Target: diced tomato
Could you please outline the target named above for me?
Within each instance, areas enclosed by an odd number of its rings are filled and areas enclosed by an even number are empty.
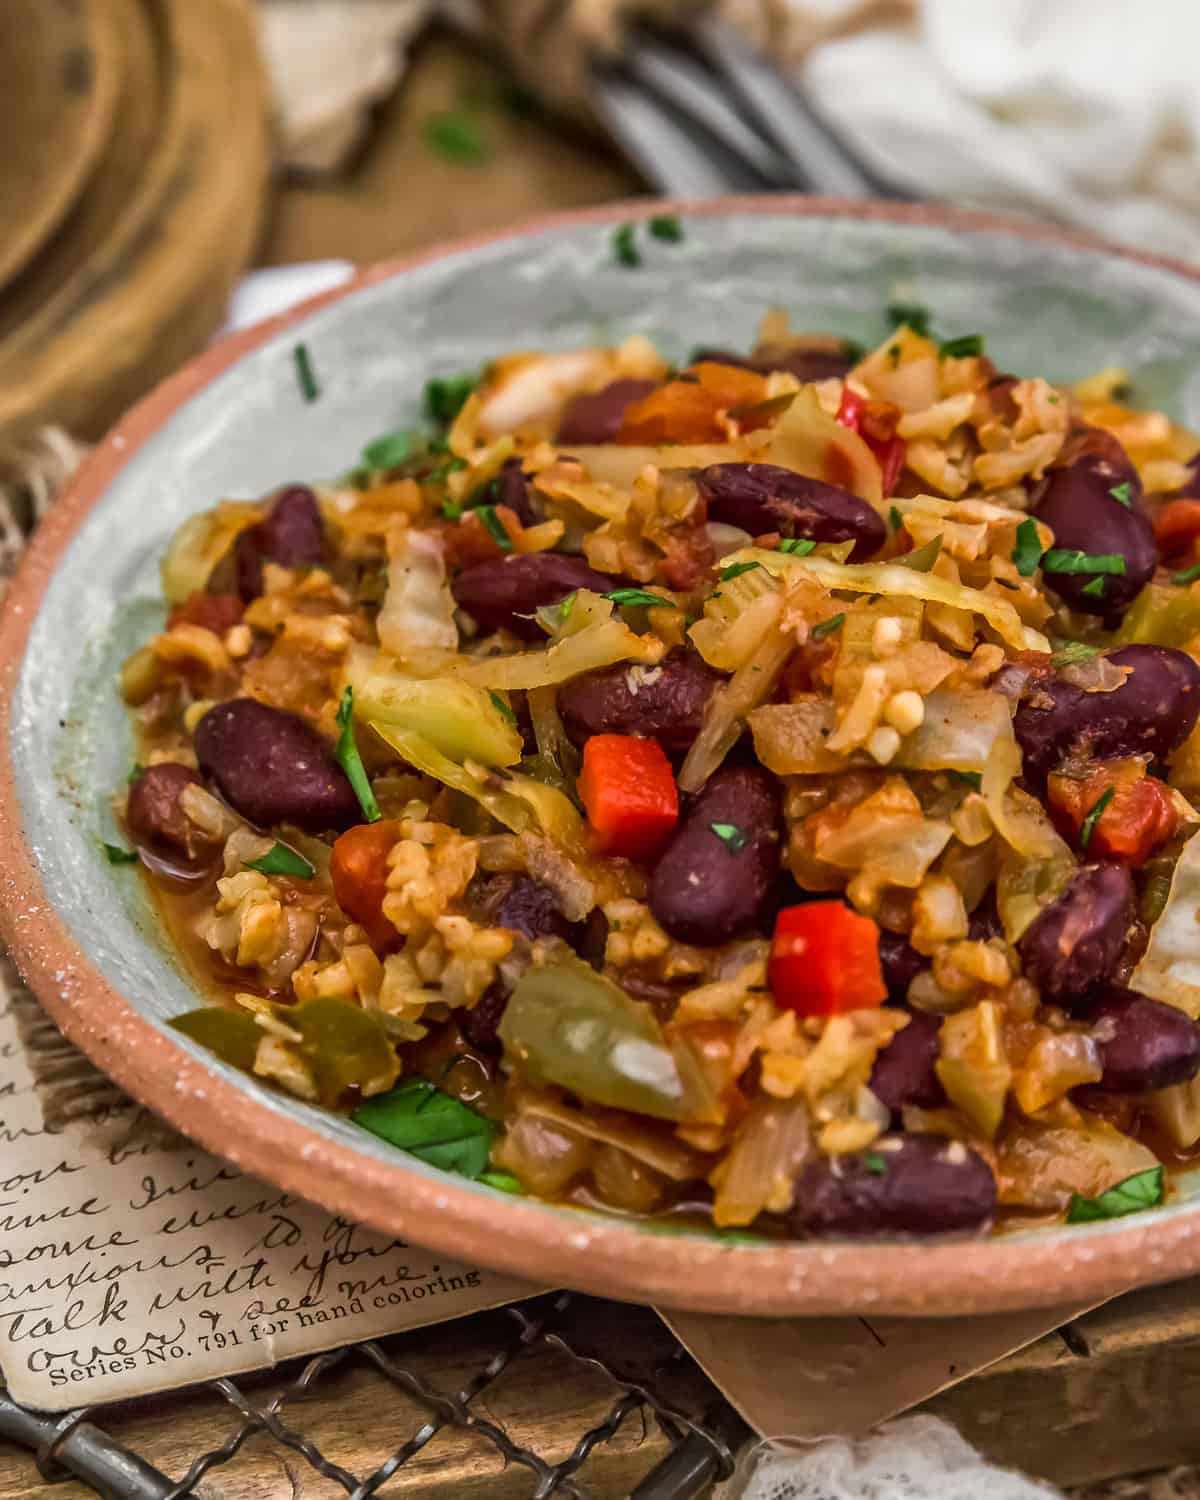
[[[494,560],[510,550],[502,547],[476,510],[466,510],[457,523],[439,528],[446,561],[452,566],[467,567],[479,562]],[[494,517],[511,541],[521,531],[520,522],[515,512],[507,505],[495,505]]]
[[[186,601],[172,609],[168,622],[169,628],[184,623],[195,625],[207,629],[220,636],[241,621],[244,609],[241,599],[231,594],[211,594],[204,591],[198,591],[191,594]]]
[[[605,733],[586,740],[578,786],[599,852],[642,860],[655,854],[674,828],[678,817],[678,792],[670,764],[658,741]]]
[[[1163,783],[1147,775],[1144,762],[1135,758],[1099,762],[1086,778],[1075,778],[1059,773],[1049,776],[1047,793],[1052,815],[1065,836],[1077,845],[1084,822],[1106,792],[1114,793],[1092,827],[1085,852],[1088,858],[1108,858],[1139,867],[1174,834],[1180,820],[1169,790]]]
[[[886,497],[893,493],[904,465],[907,450],[905,441],[894,432],[900,413],[894,403],[866,398],[845,385],[836,418],[840,424],[859,433],[879,463],[882,476],[882,493]]]
[[[388,855],[401,836],[399,823],[392,820],[382,820],[367,824],[358,825],[341,834],[334,843],[331,860],[331,879],[336,900],[346,914],[364,927],[373,948],[380,954],[397,945],[400,935],[383,914],[382,906],[387,887]]]
[[[734,408],[755,406],[766,399],[767,384],[764,377],[754,372],[712,362],[702,362],[688,372],[691,378],[670,381],[626,409],[616,441],[625,444],[696,443],[723,439],[726,435],[721,416]],[[744,424],[747,430],[770,421],[765,414],[759,423],[750,415]]]
[[[1200,499],[1180,498],[1168,501],[1158,512],[1153,522],[1155,538],[1160,552],[1165,558],[1176,557],[1188,551],[1200,536]]]
[[[768,966],[768,982],[777,1005],[801,1016],[830,1016],[881,1005],[887,994],[879,952],[879,928],[874,921],[858,914],[839,901],[817,901],[779,911]]]
[[[656,564],[656,574],[669,589],[681,591],[693,590],[709,574],[716,557],[714,544],[703,524],[674,526],[660,541],[664,555]]]

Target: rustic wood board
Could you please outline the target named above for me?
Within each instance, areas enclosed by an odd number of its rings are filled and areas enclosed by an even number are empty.
[[[220,322],[230,292],[256,246],[265,200],[269,163],[266,88],[255,45],[252,15],[242,0],[144,0],[167,42],[166,110],[157,145],[130,201],[96,251],[0,345],[0,434],[12,443],[41,422],[54,421],[85,438],[98,436],[137,397],[200,348]]]
[[[5,143],[0,173],[0,286],[21,270],[64,220],[103,151],[113,123],[122,65],[119,25],[112,2],[103,0],[5,0],[0,13],[0,139]]]

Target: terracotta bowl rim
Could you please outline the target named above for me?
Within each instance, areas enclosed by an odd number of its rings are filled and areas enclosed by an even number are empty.
[[[452,1256],[548,1286],[571,1286],[600,1295],[702,1311],[784,1316],[855,1312],[945,1316],[1097,1300],[1132,1286],[1200,1271],[1200,1203],[1108,1223],[980,1240],[929,1243],[820,1243],[741,1245],[697,1236],[654,1234],[622,1220],[562,1211],[414,1170],[401,1153],[389,1162],[364,1155],[289,1117],[213,1070],[140,1013],[92,965],[46,897],[17,803],[10,743],[12,702],[30,629],[57,561],[114,476],[181,406],[241,357],[321,307],[437,259],[552,230],[620,224],[670,212],[689,218],[755,215],[866,220],[1008,236],[1106,254],[1200,282],[1200,271],[1177,260],[1111,245],[1088,234],[946,207],[770,195],[705,201],[637,200],[547,216],[501,232],[456,241],[366,268],[344,285],[221,341],[162,383],[127,414],[85,461],[33,538],[0,612],[0,932],[30,985],[67,1037],[136,1099],[218,1155],[328,1209]]]

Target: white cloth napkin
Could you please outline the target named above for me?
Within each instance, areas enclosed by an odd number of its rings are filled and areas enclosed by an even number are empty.
[[[815,46],[802,65],[802,78],[816,106],[880,172],[914,194],[1057,218],[1157,252],[1200,260],[1200,95],[1193,76],[1200,45],[1200,4],[1193,0],[990,0],[920,0],[913,23],[873,28]],[[822,0],[821,10],[858,10],[860,0]],[[812,10],[812,0],[786,0],[801,16]]]

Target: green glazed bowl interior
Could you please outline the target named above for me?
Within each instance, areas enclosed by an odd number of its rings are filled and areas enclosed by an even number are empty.
[[[166,1021],[197,1003],[196,986],[173,956],[136,873],[107,864],[100,844],[117,836],[107,806],[131,766],[132,740],[115,684],[120,661],[164,621],[157,562],[179,522],[222,497],[252,497],[286,481],[334,476],[353,466],[366,441],[390,428],[420,425],[423,382],[519,348],[563,348],[645,334],[673,361],[701,344],[748,348],[761,313],[782,305],[797,328],[835,331],[872,344],[884,335],[888,302],[923,302],[942,336],[981,333],[998,368],[1066,381],[1115,363],[1130,368],[1138,399],[1200,429],[1200,283],[1180,268],[1123,255],[1048,231],[999,225],[945,212],[769,200],[680,207],[686,237],[676,246],[640,234],[644,260],[636,270],[617,264],[610,245],[615,225],[664,208],[645,204],[582,215],[372,272],[348,289],[212,353],[144,403],[103,445],[38,538],[2,625],[7,711],[1,760],[9,779],[0,850],[5,866],[4,933],[59,1024],[130,1090],[214,1150],[288,1187],[392,1232],[536,1280],[700,1309],[770,1313],[879,1311],[954,1313],[1054,1302],[1184,1273],[1200,1266],[1200,1211],[1195,1174],[1184,1177],[1167,1207],[1113,1224],[1038,1229],[957,1245],[765,1246],[677,1234],[511,1197],[437,1173],[348,1123],[257,1084],[166,1029]],[[306,402],[297,382],[293,349],[306,344],[320,395]]]

